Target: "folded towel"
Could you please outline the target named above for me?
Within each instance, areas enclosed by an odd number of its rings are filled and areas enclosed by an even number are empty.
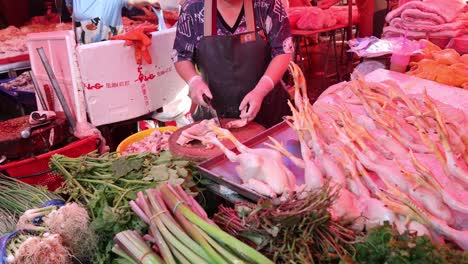
[[[430,32],[436,32],[450,30],[462,30],[467,28],[468,24],[467,22],[462,20],[458,20],[455,22],[448,23],[437,25],[429,25],[417,23],[420,21],[412,22],[410,22],[401,18],[396,18],[392,19],[392,20],[389,25],[400,29],[413,31]]]
[[[406,20],[413,22],[415,20],[428,20],[435,23],[440,24],[452,22],[459,14],[465,7],[464,0],[424,0],[422,1],[411,1],[404,4],[387,14],[386,21],[390,23],[391,20],[397,17],[401,17]],[[406,13],[403,15],[404,11]]]
[[[384,28],[383,33],[383,38],[398,37],[405,36],[409,39],[420,39],[434,37],[452,38],[464,35],[467,31],[464,29],[446,30],[434,32],[412,31],[399,28],[392,26],[388,26]]]

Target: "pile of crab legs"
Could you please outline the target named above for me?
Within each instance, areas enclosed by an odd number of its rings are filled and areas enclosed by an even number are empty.
[[[294,103],[289,102],[293,115],[284,119],[295,132],[299,140],[302,158],[297,157],[287,151],[281,143],[272,138],[268,148],[250,149],[238,142],[228,131],[212,126],[211,128],[219,138],[229,138],[241,153],[237,155],[228,149],[215,137],[209,141],[222,150],[231,161],[240,163],[236,170],[246,186],[260,193],[271,196],[296,192],[305,192],[322,187],[326,180],[339,189],[340,196],[329,210],[335,220],[351,222],[354,228],[361,230],[381,225],[385,222],[393,224],[400,232],[409,231],[422,235],[428,235],[438,244],[448,239],[464,250],[468,250],[468,181],[467,157],[468,141],[466,136],[464,114],[459,121],[446,114],[457,109],[438,105],[426,92],[419,98],[407,96],[394,82],[376,83],[366,83],[362,77],[348,82],[339,95],[340,99],[346,98],[346,102],[338,100],[330,104],[312,105],[308,99],[305,79],[297,65],[292,63],[289,69],[296,81]],[[297,166],[304,169],[305,183],[298,187],[293,175],[282,162],[279,153],[287,157]]]

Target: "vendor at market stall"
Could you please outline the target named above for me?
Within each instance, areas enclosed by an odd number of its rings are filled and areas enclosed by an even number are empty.
[[[111,37],[123,33],[122,8],[135,5],[143,5],[147,4],[152,5],[159,3],[159,0],[108,0],[104,1],[98,0],[66,0],[66,4],[70,11],[73,12],[74,26],[77,38],[80,44],[85,44],[97,42],[110,39]]]
[[[195,120],[210,118],[206,98],[212,99],[212,105],[220,117],[227,118],[240,118],[248,123],[253,120],[265,126],[269,127],[281,121],[283,116],[288,114],[290,110],[287,104],[288,94],[279,82],[288,67],[293,49],[293,45],[290,30],[289,22],[281,1],[267,0],[219,0],[215,1],[189,0],[183,5],[178,23],[173,56],[176,70],[185,81],[189,84],[190,90],[189,94],[194,104],[198,105],[197,109],[193,116]],[[208,12],[204,15],[204,11],[212,8],[213,12]],[[197,73],[196,66],[200,71],[201,75]]]

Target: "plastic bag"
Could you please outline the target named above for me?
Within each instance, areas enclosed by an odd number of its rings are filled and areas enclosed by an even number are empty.
[[[353,39],[349,41],[350,50],[349,48],[348,52],[354,52],[359,56],[364,58],[368,58],[377,57],[393,53],[392,52],[392,45],[390,41],[386,40],[382,40],[373,36],[371,37]]]
[[[348,52],[354,52],[359,56],[365,58],[371,58],[386,55],[392,54],[397,51],[400,54],[409,54],[407,55],[419,54],[422,52],[422,48],[424,48],[420,42],[416,41],[412,41],[402,37],[396,38],[379,39],[373,36],[371,37],[353,39],[349,41],[350,50],[349,48]]]
[[[7,252],[6,252],[8,245],[9,241],[13,238],[19,233],[20,233],[19,231],[15,231],[6,234],[1,237],[0,238],[0,258],[1,264],[7,264]]]
[[[54,206],[61,207],[65,205],[65,201],[57,199],[52,199],[54,200],[50,200],[41,205],[40,208],[42,208],[50,206]],[[39,216],[35,218],[34,218],[32,222],[35,225],[41,225],[43,222],[43,216]]]

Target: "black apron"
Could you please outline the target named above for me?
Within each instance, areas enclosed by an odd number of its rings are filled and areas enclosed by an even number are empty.
[[[227,36],[216,36],[217,29],[216,24],[217,13],[216,0],[205,0],[204,19],[204,36],[201,40],[195,52],[195,62],[204,80],[207,84],[213,96],[212,104],[220,118],[239,118],[240,114],[239,107],[241,102],[248,93],[253,90],[260,79],[264,74],[271,60],[271,48],[255,29],[255,23],[253,5],[253,0],[244,0],[244,9],[246,20],[247,32],[242,34]],[[270,127],[282,121],[282,117],[291,113],[287,102],[289,95],[280,83],[264,98],[260,111],[254,121],[266,127]],[[212,118],[206,108],[199,106],[193,116],[195,120]]]

